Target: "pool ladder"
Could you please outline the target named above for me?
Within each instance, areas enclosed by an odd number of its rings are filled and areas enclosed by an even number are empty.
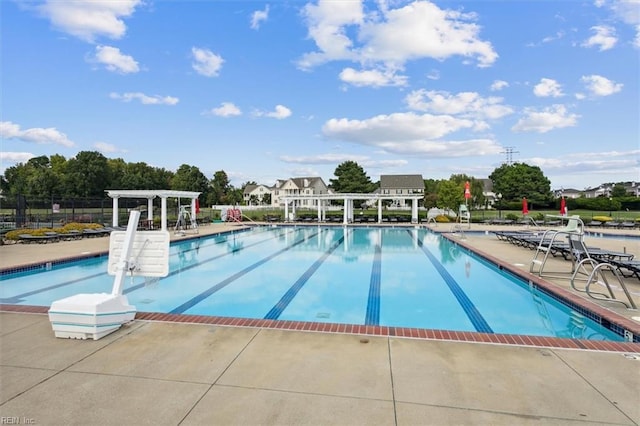
[[[574,290],[585,293],[594,299],[599,300],[620,303],[624,305],[627,309],[638,309],[622,278],[620,273],[614,266],[609,263],[596,261],[592,258],[588,257],[581,260],[576,267],[571,278],[571,286]],[[606,277],[603,273],[604,269],[610,271],[617,280],[620,287],[628,299],[629,304],[616,298]],[[591,271],[588,275],[584,289],[577,288],[575,284],[578,274],[586,270],[585,265],[591,266]],[[592,291],[590,287],[593,283],[601,285],[607,289],[608,294]]]
[[[548,260],[550,255],[553,255],[554,243],[561,241],[561,236],[568,237],[570,233],[556,230],[547,230],[542,235],[538,244],[533,258],[530,263],[530,272],[536,274],[541,277],[546,276],[561,278],[566,278],[566,275],[556,275],[545,273],[544,269]]]

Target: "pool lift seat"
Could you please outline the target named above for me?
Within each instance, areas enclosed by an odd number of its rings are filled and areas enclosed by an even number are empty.
[[[546,276],[560,278],[567,278],[567,273],[561,275],[549,273],[544,271],[549,256],[553,254],[559,245],[567,244],[563,240],[569,238],[573,235],[577,235],[582,240],[584,233],[584,224],[578,215],[568,216],[547,215],[548,217],[568,220],[567,225],[560,228],[549,229],[544,231],[539,241],[533,258],[530,263],[530,272],[536,274],[541,277]]]
[[[49,317],[55,336],[59,338],[89,339],[97,340],[115,331],[135,318],[136,308],[129,304],[127,297],[123,293],[123,286],[127,273],[132,276],[159,277],[168,275],[168,259],[170,236],[167,231],[144,231],[136,232],[140,215],[139,211],[132,209],[126,231],[113,231],[110,237],[109,274],[115,275],[112,293],[79,294],[58,300],[53,302],[48,312]]]

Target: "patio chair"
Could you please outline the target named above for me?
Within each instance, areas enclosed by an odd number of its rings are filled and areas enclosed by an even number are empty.
[[[574,235],[570,235],[568,239],[573,256],[573,273],[571,279],[571,286],[574,290],[585,293],[592,298],[598,300],[620,303],[630,309],[638,309],[627,288],[617,267],[609,261],[604,260],[607,256],[611,259],[620,259],[618,252],[611,252],[603,250],[593,250],[594,254],[584,243],[582,236]],[[628,304],[624,301],[617,299],[610,285],[606,276],[603,272],[609,270],[617,280],[620,287],[628,299]],[[584,289],[576,287],[576,282],[580,273],[587,276]],[[604,286],[609,294],[603,293],[591,290],[591,286],[595,283]],[[630,255],[630,261],[634,255]]]

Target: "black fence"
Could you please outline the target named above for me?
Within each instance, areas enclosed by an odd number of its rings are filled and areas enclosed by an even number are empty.
[[[46,199],[24,195],[20,195],[10,198],[1,198],[0,203],[0,228],[54,228],[63,226],[68,223],[95,223],[107,226],[111,225],[113,221],[113,201],[110,197],[100,198],[80,198],[54,197]],[[148,199],[118,198],[118,224],[127,224],[130,210],[137,209],[146,212],[148,207]],[[178,200],[167,199],[168,218],[169,222],[177,220],[179,212]],[[153,212],[158,221],[161,213],[161,200],[158,198],[153,200]]]

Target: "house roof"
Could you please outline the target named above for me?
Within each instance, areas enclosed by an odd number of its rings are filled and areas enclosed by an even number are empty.
[[[418,188],[424,188],[424,181],[421,174],[413,174],[409,175],[380,175],[380,188],[382,189],[411,188],[409,189]]]

